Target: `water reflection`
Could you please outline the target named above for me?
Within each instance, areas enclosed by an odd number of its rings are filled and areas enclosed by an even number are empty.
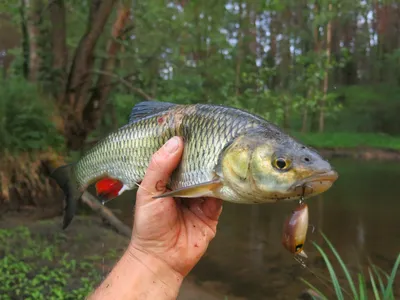
[[[310,218],[310,224],[316,228],[313,234],[310,228],[305,250],[309,258],[306,262],[309,269],[303,267],[281,246],[282,223],[295,207],[296,203],[288,203],[256,205],[237,205],[225,202],[216,237],[211,244],[205,256],[192,272],[201,280],[222,282],[228,285],[234,294],[252,299],[295,299],[305,287],[298,279],[303,277],[320,288],[326,290],[319,280],[310,271],[326,276],[323,272],[325,266],[319,254],[311,244],[312,240],[323,246],[323,240],[317,231],[323,231],[335,246],[347,264],[355,270],[369,258],[384,270],[389,272],[400,249],[399,220],[400,204],[397,187],[400,176],[400,163],[368,162],[345,160],[331,160],[341,176],[334,187],[323,195],[308,200]],[[134,192],[130,193],[106,206],[110,207],[118,207],[126,214],[120,215],[130,226]]]

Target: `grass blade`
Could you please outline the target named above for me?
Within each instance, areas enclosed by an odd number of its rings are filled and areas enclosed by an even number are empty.
[[[376,265],[375,264],[376,269],[381,272],[382,275],[386,277],[386,280],[389,280],[389,276],[390,277],[388,273],[383,270],[383,269]]]
[[[385,291],[385,286],[383,282],[381,274],[380,274],[378,269],[376,265],[372,264],[371,263],[372,268],[376,275],[377,276],[380,288],[381,294],[384,295]],[[384,274],[385,276],[385,273]]]
[[[328,298],[320,291],[313,285],[304,279],[302,278],[299,279],[304,283],[310,288],[317,293],[318,293],[319,296],[324,299],[328,300]]]
[[[359,284],[359,299],[367,300],[367,296],[365,292],[366,290],[366,286],[363,274],[361,273],[358,274]]]
[[[353,294],[354,299],[357,300],[359,299],[358,296],[353,280],[347,268],[344,263],[339,254],[326,236],[321,232],[320,232],[323,237],[340,264],[347,279],[349,283],[350,288]]]
[[[385,300],[394,298],[393,295],[393,286],[394,280],[396,276],[397,270],[400,264],[400,252],[393,267],[390,277],[388,281],[383,299]],[[390,296],[392,297],[389,297]]]
[[[369,273],[372,286],[375,297],[376,300],[380,300],[379,292],[378,291],[377,287],[375,283],[375,280],[370,268],[368,268],[368,271]]]
[[[338,279],[332,265],[324,251],[323,251],[321,247],[319,247],[314,241],[313,243],[314,245],[320,253],[323,258],[325,262],[331,277],[334,288],[337,296],[339,300],[340,300],[344,299],[342,291],[338,281]]]

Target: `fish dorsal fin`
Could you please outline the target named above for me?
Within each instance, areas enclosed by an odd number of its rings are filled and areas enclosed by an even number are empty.
[[[177,104],[172,103],[168,102],[164,102],[152,100],[150,101],[146,101],[140,102],[133,107],[131,113],[129,117],[129,123],[131,123],[141,118],[160,112],[165,111],[177,105]]]

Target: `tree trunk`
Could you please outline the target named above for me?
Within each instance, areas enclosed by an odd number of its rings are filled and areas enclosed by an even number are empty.
[[[99,75],[96,86],[93,91],[91,97],[84,110],[83,114],[84,118],[85,130],[90,131],[95,129],[102,115],[107,102],[107,98],[111,89],[111,84],[112,76],[106,73],[112,74],[115,68],[117,59],[116,60],[116,55],[121,46],[121,45],[118,41],[123,33],[123,30],[129,18],[130,11],[129,7],[121,5],[118,10],[116,19],[113,25],[112,30],[111,37],[108,42],[107,49],[107,58],[104,58],[101,69],[103,73]]]
[[[242,22],[243,14],[242,1],[239,1],[239,21],[238,36],[237,51],[236,60],[235,81],[235,93],[237,97],[241,94],[240,90],[240,86],[241,80],[240,81],[241,73],[242,55],[243,49],[242,51],[243,43]]]
[[[326,104],[326,99],[328,90],[329,82],[329,69],[331,50],[332,28],[332,20],[329,20],[327,27],[326,49],[326,56],[327,64],[325,68],[324,80],[323,87],[323,93],[324,95],[322,100],[321,101],[320,105],[319,126],[319,132],[323,132],[324,130],[324,121],[325,119],[324,112]],[[329,3],[328,10],[330,13],[332,10],[332,5],[333,4]]]
[[[270,31],[271,36],[270,39],[270,50],[268,54],[267,61],[268,59],[268,67],[273,68],[275,68],[276,64],[277,46],[277,25],[275,13],[271,12]],[[278,78],[279,77],[275,74],[274,73],[271,77],[270,84],[269,88],[272,90],[275,90],[277,84]]]
[[[314,36],[314,52],[318,58],[321,50],[321,44],[319,32],[319,26],[317,25],[314,29],[313,38]],[[318,128],[318,115],[316,110],[312,110],[309,115],[310,123],[310,131],[316,131]],[[319,15],[320,13],[320,8],[317,2],[315,4],[314,11],[314,15],[315,17]],[[313,86],[309,87],[309,89],[308,94],[313,95],[313,90],[316,88],[320,89],[320,83],[318,80],[318,85],[317,87]]]
[[[29,38],[29,72],[28,79],[31,81],[36,81],[38,76],[39,71],[41,62],[40,61],[38,41],[38,37],[40,33],[39,27],[41,2],[40,0],[22,0],[24,1],[26,16],[27,16],[26,23],[27,30]]]
[[[23,72],[24,78],[28,79],[29,75],[29,36],[27,24],[27,18],[26,11],[25,0],[21,0],[20,4],[20,8],[21,26],[22,40],[23,60]]]
[[[302,133],[306,133],[307,132],[308,118],[308,110],[306,106],[303,111],[302,122],[302,127],[301,131]]]
[[[318,39],[318,32],[309,32],[309,19],[308,4],[308,0],[303,0],[300,8],[299,15],[301,15],[301,27],[304,32],[308,32],[310,34],[306,36],[308,37],[303,37],[301,41],[301,50],[303,55],[308,55],[312,49],[314,40]],[[304,105],[302,115],[302,123],[301,132],[305,134],[308,130],[308,109],[307,105]],[[302,89],[302,94],[306,100],[309,96],[310,92],[310,88],[306,85]],[[304,68],[302,71],[305,72]]]
[[[67,80],[64,98],[61,106],[64,112],[64,135],[66,138],[68,150],[77,150],[81,148],[88,134],[93,127],[85,128],[88,123],[83,121],[83,113],[91,85],[91,72],[94,61],[94,50],[100,36],[116,2],[116,0],[103,1],[99,0],[94,0],[91,5],[89,18],[86,32],[81,39],[79,44],[75,52],[70,72]]]
[[[64,0],[49,0],[50,19],[51,23],[52,45],[52,49],[53,59],[52,64],[53,72],[55,72],[54,86],[57,87],[55,97],[61,103],[65,86],[66,74],[66,70],[68,58],[68,53],[66,43],[66,14]]]

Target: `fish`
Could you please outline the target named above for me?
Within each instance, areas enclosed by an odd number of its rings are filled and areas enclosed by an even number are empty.
[[[109,200],[116,198],[126,191],[135,189],[142,180],[152,156],[157,150],[173,136],[183,137],[184,149],[180,163],[173,173],[167,186],[171,190],[157,197],[178,197],[182,198],[205,197],[213,197],[234,203],[247,204],[270,203],[281,201],[297,200],[302,196],[308,198],[328,190],[337,179],[338,174],[327,160],[321,157],[317,151],[301,143],[282,131],[279,127],[261,117],[241,109],[222,105],[202,104],[178,104],[152,100],[137,103],[131,110],[127,124],[108,134],[84,154],[78,161],[56,168],[50,175],[64,192],[65,198],[63,225],[64,230],[70,224],[76,212],[77,203],[85,190],[92,184],[96,183],[96,192]]]
[[[292,254],[299,255],[305,258],[309,257],[304,251],[304,246],[306,239],[309,219],[308,206],[306,203],[302,202],[296,208],[289,217],[285,220],[284,225],[282,237],[282,243],[285,248]]]

